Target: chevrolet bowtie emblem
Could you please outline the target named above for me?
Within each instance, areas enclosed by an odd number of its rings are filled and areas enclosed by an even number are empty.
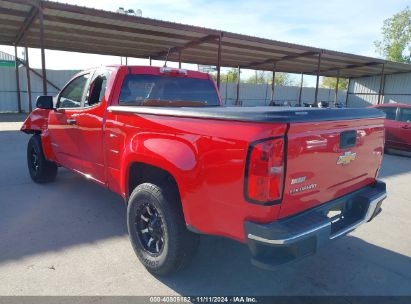
[[[346,152],[338,157],[337,161],[337,165],[347,165],[353,161],[354,161],[356,157],[356,153],[349,151]]]

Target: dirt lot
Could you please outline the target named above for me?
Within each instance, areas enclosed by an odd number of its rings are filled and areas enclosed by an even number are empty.
[[[39,186],[31,181],[27,172],[25,150],[29,136],[17,131],[22,117],[14,115],[0,115],[0,295],[233,295],[237,294],[248,295],[411,295],[411,157],[386,155],[380,176],[388,185],[389,196],[383,205],[383,212],[378,218],[347,236],[336,241],[316,255],[289,266],[282,267],[275,272],[267,272],[253,267],[249,262],[249,254],[246,247],[236,242],[222,238],[206,236],[202,238],[200,249],[191,267],[173,278],[161,279],[154,277],[143,268],[134,254],[127,236],[125,216],[126,209],[121,198],[62,168],[55,183]]]

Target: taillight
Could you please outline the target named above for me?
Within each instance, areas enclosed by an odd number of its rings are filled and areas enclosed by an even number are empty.
[[[250,146],[247,157],[246,173],[245,178],[245,192],[247,200],[254,203],[269,204],[277,202],[281,199],[283,187],[284,167],[284,138],[279,138],[269,139],[256,142]]]

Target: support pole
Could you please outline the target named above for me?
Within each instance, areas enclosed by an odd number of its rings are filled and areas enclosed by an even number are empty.
[[[298,103],[301,108],[302,105],[302,98],[303,82],[303,73],[301,73],[301,77],[300,86],[299,96]]]
[[[181,69],[182,61],[182,51],[179,51],[179,69]]]
[[[26,63],[25,65],[26,69],[27,85],[28,103],[29,112],[32,112],[32,105],[31,86],[30,71],[29,62],[29,58],[28,49],[26,45],[25,50],[25,59]]]
[[[385,82],[386,76],[384,73],[383,80],[381,95],[381,99],[380,103],[383,104],[384,104],[385,90]]]
[[[228,80],[229,82],[228,76],[229,78],[228,72],[226,76],[225,91],[225,104],[227,104],[228,88]]]
[[[235,105],[238,106],[240,105],[239,97],[240,89],[240,66],[238,66],[237,83],[236,97],[236,101]]]
[[[221,74],[220,76],[221,64],[221,57],[222,39],[222,33],[221,33],[218,39],[218,52],[217,69],[217,85],[220,90]]]
[[[335,90],[335,98],[334,103],[337,103],[338,101],[338,95],[339,85],[340,71],[338,71],[337,74],[337,78]]]
[[[18,112],[20,113],[22,112],[21,103],[20,87],[19,74],[18,65],[19,67],[19,61],[17,55],[17,45],[14,46],[15,60],[15,70],[16,82],[16,86],[17,100]]]
[[[152,66],[152,59],[150,55],[149,58],[149,65]]]
[[[40,3],[39,13],[40,31],[40,38],[41,58],[42,73],[43,83],[43,94],[47,96],[47,79],[45,63],[45,59],[44,40],[44,22],[43,7],[41,1]]]
[[[349,78],[347,91],[346,95],[346,99],[345,104],[347,108],[348,106],[348,102],[350,91],[351,82],[351,78]]]
[[[275,86],[276,67],[276,63],[275,62],[273,66],[272,77],[271,94],[271,98],[270,105],[273,105],[274,103]]]
[[[378,104],[381,104],[382,99],[384,94],[384,76],[385,78],[384,72],[385,68],[385,64],[382,64],[382,67],[380,79],[380,84],[378,96]]]
[[[127,67],[128,63],[128,57],[125,57],[125,64]]]
[[[315,103],[319,102],[318,101],[318,95],[319,83],[320,71],[321,63],[321,59],[322,53],[319,53],[318,55],[317,72],[316,84],[315,95]]]
[[[33,69],[29,67],[30,72],[42,79],[43,79],[42,75],[35,70],[33,70]],[[49,80],[46,80],[47,83],[53,87],[58,91],[60,91],[60,88]],[[27,65],[23,62],[19,62],[22,64],[25,66]]]

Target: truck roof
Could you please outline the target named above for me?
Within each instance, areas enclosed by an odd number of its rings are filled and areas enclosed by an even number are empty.
[[[80,73],[91,71],[104,68],[113,68],[119,70],[124,69],[128,69],[130,74],[145,74],[143,73],[158,75],[170,75],[170,73],[165,72],[161,70],[180,71],[184,72],[179,76],[185,76],[191,78],[207,79],[211,79],[211,76],[207,73],[186,69],[182,69],[171,67],[146,66],[142,65],[117,65],[105,65],[97,67],[87,69],[83,71],[79,72]],[[182,74],[185,73],[185,75]]]

